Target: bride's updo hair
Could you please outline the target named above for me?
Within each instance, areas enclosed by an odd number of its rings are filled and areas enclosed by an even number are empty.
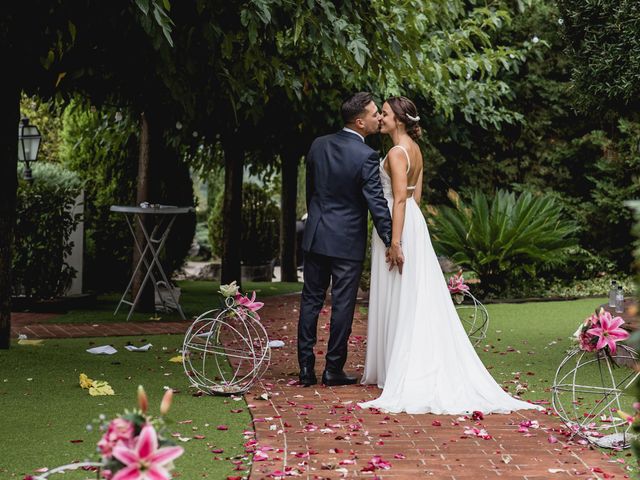
[[[420,118],[419,118],[416,106],[411,100],[403,96],[389,97],[386,101],[394,113],[396,119],[405,125],[406,130],[410,137],[415,141],[421,138],[422,132],[419,123]]]

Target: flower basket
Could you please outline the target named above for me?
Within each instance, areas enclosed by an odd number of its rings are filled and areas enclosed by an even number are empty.
[[[132,411],[127,410],[122,414],[107,422],[103,417],[93,422],[99,424],[100,431],[104,433],[97,445],[101,461],[89,461],[72,463],[41,472],[39,476],[26,476],[23,480],[44,480],[53,475],[80,469],[95,473],[95,479],[120,480],[140,480],[152,478],[159,480],[168,480],[172,478],[173,461],[184,453],[184,449],[173,442],[167,430],[164,418],[170,408],[174,390],[166,390],[160,408],[160,417],[154,417],[147,414],[148,400],[144,390],[141,385],[138,389],[138,400],[139,408]],[[83,380],[81,375],[81,385]]]
[[[203,393],[227,395],[244,393],[261,377],[269,366],[271,354],[267,332],[261,323],[257,310],[264,305],[255,301],[255,291],[251,299],[238,293],[234,282],[230,285],[221,286],[221,292],[225,298],[224,308],[207,311],[198,317],[192,324],[186,333],[183,345],[183,363],[185,372],[191,384]]]
[[[617,343],[629,337],[627,332],[619,328],[623,322],[620,317],[612,318],[609,313],[602,310],[598,313],[586,319],[574,336],[579,343],[577,347],[570,350],[557,369],[552,388],[552,407],[571,432],[573,437],[578,436],[601,447],[622,449],[629,447],[632,436],[630,432],[631,423],[623,412],[632,410],[634,399],[632,389],[640,373],[640,365],[637,352],[629,346]]]
[[[489,324],[489,315],[485,306],[471,293],[468,285],[464,282],[464,278],[461,271],[459,273],[450,277],[448,283],[448,288],[456,305],[456,309],[462,324],[472,344],[476,346],[486,338]]]

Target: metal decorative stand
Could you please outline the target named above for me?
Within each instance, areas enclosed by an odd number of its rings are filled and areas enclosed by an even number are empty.
[[[103,465],[97,462],[78,462],[57,467],[32,478],[35,480],[44,480],[48,478],[53,475],[60,474],[64,474],[68,472],[80,469],[86,469],[87,467],[91,467],[96,469],[96,479],[100,479],[100,470]]]
[[[243,307],[235,304],[232,297],[225,300],[226,308],[206,311],[196,319],[186,333],[183,346],[184,369],[191,384],[199,390],[207,394],[240,394],[247,391],[264,373],[269,366],[271,354],[267,332],[259,320],[258,315]]]
[[[638,370],[640,366],[637,351],[619,343],[615,354],[609,355],[602,350],[590,352],[577,348],[570,351],[558,367],[552,388],[552,405],[555,411],[575,436],[579,436],[599,446],[609,448],[628,448],[633,437],[630,431],[631,424],[616,415],[617,410],[632,412],[633,392],[628,391],[640,374]]]
[[[476,346],[486,338],[489,324],[489,315],[486,308],[474,295],[467,291],[454,294],[454,298],[459,295],[464,299],[468,299],[472,302],[466,304],[461,302],[456,305],[459,317],[472,344]]]

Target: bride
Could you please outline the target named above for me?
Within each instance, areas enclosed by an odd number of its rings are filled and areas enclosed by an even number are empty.
[[[385,246],[376,234],[372,239],[372,264],[366,359],[362,383],[376,385],[384,390],[378,399],[359,404],[364,408],[374,407],[388,412],[459,414],[481,411],[485,413],[506,413],[514,410],[542,408],[512,397],[497,384],[479,359],[462,326],[431,243],[426,223],[419,207],[423,174],[423,159],[416,141],[421,135],[418,114],[414,103],[404,97],[392,97],[385,102],[382,110],[381,133],[389,135],[394,145],[380,164],[380,174],[385,196],[392,214],[392,247],[398,261],[389,267],[385,259]]]

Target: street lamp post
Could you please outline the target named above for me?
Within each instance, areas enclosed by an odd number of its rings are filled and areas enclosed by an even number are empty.
[[[18,131],[18,160],[25,163],[23,178],[29,182],[33,181],[32,172],[29,163],[36,162],[41,139],[41,135],[38,129],[35,125],[30,125],[28,117],[22,117],[19,124]]]

